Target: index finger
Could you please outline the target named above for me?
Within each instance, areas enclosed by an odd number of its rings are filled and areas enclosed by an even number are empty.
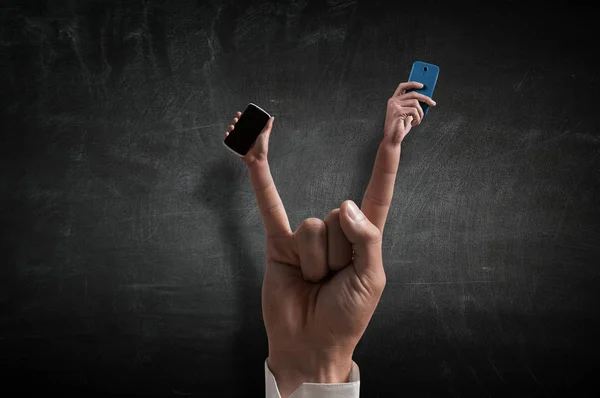
[[[418,89],[423,87],[423,84],[415,81],[411,81],[413,82],[404,82],[399,84],[393,95],[394,96],[402,95],[406,93],[407,90],[412,89]]]
[[[277,190],[269,168],[268,160],[266,158],[257,160],[248,165],[251,181],[266,231],[267,237],[273,237],[290,234],[292,233],[288,218],[282,201]]]
[[[367,218],[370,221],[383,233],[386,220],[392,199],[393,193],[400,155],[400,145],[395,145],[387,141],[382,141],[379,146],[370,180],[363,198],[361,205],[361,210]]]
[[[361,204],[361,210],[370,221],[383,233],[384,228],[392,199],[396,176],[398,168],[401,149],[399,145],[395,145],[386,141],[382,141],[378,149],[371,177]],[[405,94],[408,89],[417,89],[423,87],[422,83],[412,81],[400,83],[393,96]]]

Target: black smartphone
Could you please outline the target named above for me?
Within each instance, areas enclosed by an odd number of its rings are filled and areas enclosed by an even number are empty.
[[[249,103],[247,107],[242,114],[237,123],[235,123],[234,128],[224,140],[225,147],[242,158],[253,146],[257,138],[260,134],[271,117],[266,111],[253,103]]]

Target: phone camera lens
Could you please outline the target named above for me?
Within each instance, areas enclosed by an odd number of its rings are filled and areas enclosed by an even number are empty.
[[[424,67],[424,71],[427,71],[428,68],[426,67]]]

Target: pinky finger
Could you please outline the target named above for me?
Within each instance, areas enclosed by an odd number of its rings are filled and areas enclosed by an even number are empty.
[[[225,137],[226,137],[230,134],[228,132],[225,132]]]

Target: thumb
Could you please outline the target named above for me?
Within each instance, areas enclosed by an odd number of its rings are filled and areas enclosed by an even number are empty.
[[[272,129],[275,117],[272,116],[267,123],[256,140],[254,145],[258,154],[262,154],[266,155],[268,153],[268,149],[269,139]]]
[[[346,237],[351,244],[355,254],[353,263],[360,277],[366,273],[370,275],[383,271],[381,244],[382,239],[380,230],[373,224],[368,219],[356,205],[352,200],[346,200],[340,207],[340,225]]]
[[[273,116],[271,116],[269,120],[267,122],[261,133],[261,134],[270,135],[273,125],[275,117]]]

